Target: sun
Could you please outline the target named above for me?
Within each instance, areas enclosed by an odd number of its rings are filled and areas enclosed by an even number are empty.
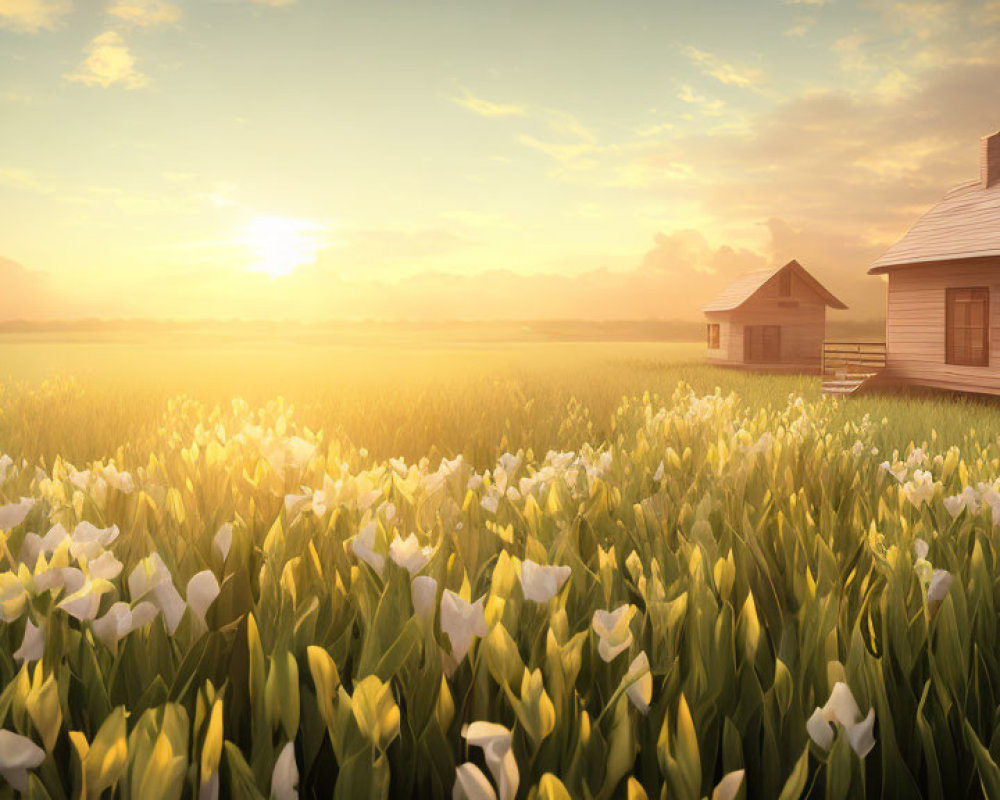
[[[315,263],[319,251],[329,244],[324,235],[329,231],[329,226],[308,220],[286,217],[262,216],[255,218],[244,226],[238,242],[253,251],[256,262],[249,267],[250,271],[264,273],[273,279],[288,275],[301,266]]]

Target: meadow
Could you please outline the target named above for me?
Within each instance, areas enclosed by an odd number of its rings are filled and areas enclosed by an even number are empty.
[[[700,345],[657,343],[354,342],[348,345],[267,335],[253,341],[157,333],[146,338],[28,334],[0,336],[0,770],[6,791],[34,797],[224,797],[689,798],[967,798],[1000,796],[1000,593],[996,525],[1000,524],[1000,416],[991,402],[939,396],[881,395],[837,401],[822,397],[817,377],[747,375],[702,365]]]

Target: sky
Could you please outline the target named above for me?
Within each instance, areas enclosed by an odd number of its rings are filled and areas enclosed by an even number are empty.
[[[1000,0],[657,0],[418,1],[250,0],[0,0],[0,319],[80,317],[338,319],[697,319],[700,306],[736,276],[797,258],[863,319],[881,313],[883,287],[865,269],[952,185],[978,177],[979,138],[1000,129]]]

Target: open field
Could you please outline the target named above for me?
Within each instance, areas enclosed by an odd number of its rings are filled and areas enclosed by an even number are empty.
[[[839,403],[820,397],[817,377],[749,375],[702,366],[700,344],[333,344],[174,338],[158,333],[141,342],[18,334],[0,342],[0,538],[0,776],[37,797],[294,797],[302,797],[639,798],[967,798],[1000,796],[1000,584],[998,578],[1000,415],[991,403],[937,396],[873,396]]]

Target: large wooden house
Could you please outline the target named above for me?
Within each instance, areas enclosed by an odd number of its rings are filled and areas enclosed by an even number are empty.
[[[980,178],[954,187],[869,269],[870,274],[887,275],[886,347],[885,378],[892,382],[1000,395],[1000,132],[982,139]]]
[[[846,309],[846,305],[836,298],[795,260],[777,269],[768,269],[748,274],[733,283],[703,308],[707,321],[707,358],[711,363],[754,369],[782,371],[815,371],[819,369],[825,334],[826,308]]]

